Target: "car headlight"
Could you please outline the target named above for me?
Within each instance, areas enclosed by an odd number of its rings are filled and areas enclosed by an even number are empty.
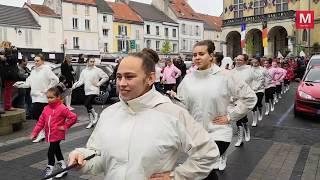
[[[308,94],[302,91],[299,91],[299,96],[305,99],[310,100],[317,100],[315,98]]]

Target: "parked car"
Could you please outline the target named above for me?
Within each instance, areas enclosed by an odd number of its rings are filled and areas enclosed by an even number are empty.
[[[294,109],[294,113],[295,115],[299,115],[302,113],[307,113],[311,115],[320,115],[320,65],[316,65],[318,66],[313,66],[309,69],[307,71],[305,75],[299,85],[296,92]]]
[[[320,55],[313,55],[310,59],[307,65],[307,69],[306,67],[307,70],[312,67],[316,65],[320,65]]]
[[[117,95],[115,81],[110,81],[110,79],[100,87],[100,95],[95,98],[94,101],[95,104],[106,104],[111,97],[116,97]],[[82,86],[73,90],[72,95],[72,104],[83,104],[85,99],[84,85],[83,87],[83,84]],[[115,63],[109,63],[105,62],[103,63],[95,66],[102,69],[109,77],[110,78],[113,72],[115,67]],[[87,65],[82,63],[72,63],[73,68],[75,73],[75,80],[77,81],[83,69],[85,69]],[[57,66],[57,67],[53,68],[53,72],[58,76],[62,75],[61,74],[61,65]]]

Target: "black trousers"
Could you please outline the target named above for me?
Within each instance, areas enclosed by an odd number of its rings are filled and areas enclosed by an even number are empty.
[[[40,116],[41,116],[41,114],[44,108],[47,104],[48,103],[42,103],[36,102],[32,104],[32,108],[33,118],[34,119],[38,121]]]
[[[64,160],[61,150],[60,145],[60,141],[55,141],[57,142],[50,142],[50,144],[48,152],[48,165],[54,166],[55,162],[55,156],[58,162],[59,161]]]
[[[94,98],[98,95],[88,95],[84,96],[86,97],[84,104],[87,109],[87,112],[90,113],[92,109],[93,109],[92,104],[94,100]]]
[[[246,124],[248,121],[248,120],[247,116],[244,117],[236,122],[236,125],[239,126],[237,127],[242,126],[242,124]]]
[[[273,96],[274,92],[272,91],[275,90],[271,87],[266,89],[265,90],[265,103],[272,103],[273,101]]]
[[[173,90],[174,92],[175,88],[175,85],[177,84],[164,84],[164,92],[170,91]]]
[[[290,85],[290,80],[288,79],[284,79],[284,85],[286,86]]]
[[[225,153],[228,148],[230,144],[230,142],[220,141],[215,141],[215,142],[217,145],[219,149],[220,155],[221,156]]]
[[[258,99],[256,104],[252,111],[257,111],[257,107],[260,111],[262,107],[263,107],[262,102],[264,94],[263,92],[260,92],[256,93]]]
[[[276,93],[277,95],[281,94],[282,89],[282,85],[280,84],[281,85],[276,85]]]

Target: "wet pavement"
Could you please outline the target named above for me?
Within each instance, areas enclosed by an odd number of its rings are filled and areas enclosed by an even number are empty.
[[[258,123],[258,127],[251,129],[251,142],[245,142],[244,146],[237,148],[232,144],[228,150],[228,155],[227,167],[224,172],[219,172],[219,179],[224,180],[273,180],[277,179],[282,180],[320,180],[320,118],[314,118],[306,116],[302,117],[294,117],[293,111],[293,107],[295,88],[297,84],[294,84],[289,92],[285,94],[276,107],[275,111]],[[0,179],[9,180],[32,180],[41,179],[43,170],[47,164],[46,156],[48,144],[44,142],[34,144],[27,138],[30,133],[35,121],[27,121],[24,125],[23,130],[7,136],[0,136]],[[84,146],[92,130],[85,129],[87,118],[85,108],[81,106],[75,106],[75,111],[79,116],[79,121],[69,132],[65,141],[61,145],[62,151],[67,158],[68,153],[75,148]],[[71,171],[68,176],[61,179],[70,180],[80,179],[102,180],[102,176],[82,175],[77,172]],[[99,112],[107,106],[96,106]]]

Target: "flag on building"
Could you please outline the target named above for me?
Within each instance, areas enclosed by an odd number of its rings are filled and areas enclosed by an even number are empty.
[[[263,47],[267,47],[268,45],[268,34],[267,21],[264,21],[262,25],[263,26],[262,30],[263,28],[262,35],[263,43]]]
[[[246,37],[245,39],[246,33],[246,24],[242,24],[241,27],[241,48],[244,48],[246,43]]]

